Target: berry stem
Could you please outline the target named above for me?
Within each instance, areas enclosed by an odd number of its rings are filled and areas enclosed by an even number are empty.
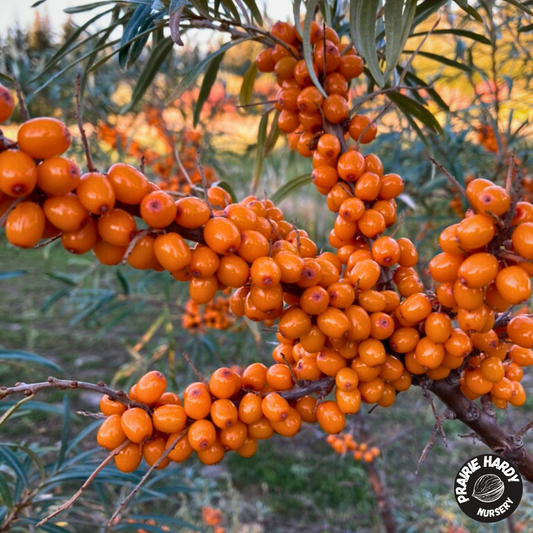
[[[84,147],[87,164],[88,172],[96,172],[91,154],[87,136],[84,128],[83,121],[80,97],[80,74],[78,74],[76,78],[75,87],[75,96],[76,114],[76,118],[82,141]]]

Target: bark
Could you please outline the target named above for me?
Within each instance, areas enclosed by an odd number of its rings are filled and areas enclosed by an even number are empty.
[[[392,504],[386,488],[382,481],[380,473],[374,461],[365,465],[367,471],[368,479],[376,498],[378,506],[378,510],[386,533],[397,533],[398,529],[393,514]]]

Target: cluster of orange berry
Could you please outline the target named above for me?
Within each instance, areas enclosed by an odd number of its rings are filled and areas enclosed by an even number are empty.
[[[220,509],[215,509],[211,507],[202,507],[202,518],[204,523],[208,526],[213,527],[213,533],[226,533],[226,528],[220,525],[223,521],[222,512]]]
[[[356,461],[363,461],[366,463],[372,462],[382,454],[378,447],[369,447],[366,442],[361,443],[357,443],[354,439],[352,435],[348,433],[336,435],[328,435],[326,440],[335,452],[341,455],[344,455],[348,453],[353,453],[353,459]]]
[[[476,134],[478,142],[488,151],[494,153],[498,153],[498,142],[495,131],[494,127],[488,124],[482,124],[476,128]],[[504,146],[505,140],[502,134],[498,132],[502,145]]]
[[[229,299],[224,297],[217,297],[202,307],[192,300],[187,301],[185,307],[185,312],[182,317],[182,325],[185,329],[196,330],[202,330],[206,328],[224,330],[231,328],[235,323],[235,317],[230,311]]]
[[[507,313],[513,306],[529,300],[532,292],[531,279],[533,275],[533,205],[524,201],[514,204],[509,191],[483,178],[470,181],[466,190],[468,201],[471,207],[462,221],[445,229],[438,239],[443,252],[432,259],[429,266],[431,277],[438,285],[436,292],[438,304],[448,312],[439,314],[439,324],[425,324],[426,338],[418,343],[408,369],[414,374],[426,373],[436,379],[446,377],[451,369],[463,368],[461,389],[471,400],[488,393],[496,406],[505,408],[508,402],[515,406],[525,403],[525,392],[520,382],[523,374],[522,367],[533,365],[533,317],[521,313],[500,324],[497,323],[497,313]],[[452,328],[452,318],[457,321],[458,328]]]

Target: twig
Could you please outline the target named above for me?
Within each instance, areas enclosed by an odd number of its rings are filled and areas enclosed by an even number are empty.
[[[83,121],[80,98],[80,83],[81,75],[79,74],[76,77],[75,90],[76,118],[82,141],[84,147],[87,164],[87,167],[90,172],[94,172],[97,170],[94,166],[86,133],[84,128]]]
[[[207,387],[209,387],[209,383],[207,380],[197,368],[193,363],[189,356],[188,355],[185,351],[181,351],[184,358],[187,363],[191,368],[195,374],[203,384]]]
[[[114,524],[117,517],[138,492],[141,487],[152,473],[167,457],[178,443],[187,435],[188,427],[186,427],[170,444],[158,460],[153,464],[126,498],[121,502],[116,510],[113,514],[108,522],[108,527],[110,527]]]
[[[200,159],[200,152],[199,148],[196,149],[197,165],[200,173],[202,186],[204,193],[204,198],[207,205],[209,209],[211,217],[213,217],[213,211],[212,207],[209,202],[208,197],[208,186],[206,177],[204,169]],[[225,205],[220,207],[226,207]]]
[[[39,243],[32,248],[37,249],[43,248],[47,246],[52,243],[61,238],[61,234],[59,234],[55,236],[40,243]]]
[[[255,102],[247,104],[242,104],[234,106],[238,109],[258,106],[265,105],[274,104],[279,102],[279,99],[275,99],[273,100],[269,100],[265,101]]]
[[[430,404],[435,420],[435,429],[439,430],[441,434],[446,447],[447,447],[447,440],[446,435],[442,426],[442,422],[441,417],[444,415],[438,415],[432,398],[428,391],[428,390],[424,382],[422,381],[421,386],[424,395]]]
[[[9,215],[14,209],[18,204],[26,200],[28,196],[22,196],[24,197],[19,197],[14,200],[6,211],[0,218],[0,228],[4,226],[7,219]]]
[[[99,420],[102,420],[106,418],[106,415],[105,415],[101,413],[94,413],[89,411],[83,410],[79,411],[76,411],[76,415],[77,414],[84,417],[91,418]]]
[[[440,163],[437,160],[430,156],[429,159],[438,170],[442,172],[463,197],[468,201],[465,188],[461,185],[453,175]]]
[[[97,476],[118,453],[129,444],[130,440],[127,440],[110,452],[108,456],[104,460],[95,470],[83,484],[77,492],[68,500],[52,513],[38,523],[35,527],[39,528],[53,518],[72,506],[74,502],[78,499],[94,480]]]
[[[530,422],[517,431],[515,434],[516,437],[521,438],[526,435],[529,431],[529,430],[533,428],[533,421],[530,421]]]
[[[146,159],[144,154],[142,154],[140,158],[140,169],[141,173],[145,174],[145,165]]]
[[[236,2],[238,5],[246,21],[249,26],[253,26],[253,24],[248,12],[247,11],[242,1],[243,0],[236,0]]]
[[[145,236],[154,231],[153,227],[152,228],[144,229],[139,231],[133,238],[128,246],[128,247],[121,262],[122,265],[126,265],[128,258],[131,254],[136,244]]]
[[[46,382],[40,382],[31,384],[19,383],[12,387],[0,387],[0,401],[8,396],[16,394],[23,394],[27,396],[31,396],[44,389],[53,389],[68,390],[77,389],[88,390],[108,395],[112,400],[117,401],[131,407],[140,407],[146,410],[148,409],[145,405],[131,400],[124,391],[111,389],[101,382],[97,384],[74,380],[66,380],[53,377],[49,377]]]
[[[20,113],[23,120],[25,122],[29,120],[29,115],[24,99],[21,87],[17,79],[14,80],[14,85],[18,100]]]
[[[356,148],[359,149],[359,147],[361,140],[365,134],[390,108],[393,104],[392,101],[389,101],[372,121],[365,127],[359,136],[356,142]]]

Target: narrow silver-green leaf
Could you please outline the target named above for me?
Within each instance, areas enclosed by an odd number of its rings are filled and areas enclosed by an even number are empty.
[[[29,401],[33,396],[27,396],[19,401],[15,404],[13,405],[6,411],[4,413],[0,418],[0,426],[1,426],[10,418],[12,414],[16,412],[20,406]]]
[[[253,92],[253,89],[257,73],[257,63],[253,60],[250,66],[244,76],[239,95],[239,103],[242,105],[246,105],[250,103]]]
[[[7,361],[12,360],[17,362],[24,361],[32,364],[36,364],[51,368],[52,369],[58,371],[62,371],[62,368],[55,363],[46,359],[42,357],[25,351],[19,350],[0,350],[0,360]]]
[[[195,107],[193,115],[193,126],[196,127],[204,104],[207,100],[218,75],[219,68],[224,56],[224,52],[213,59],[210,63],[206,71]]]
[[[312,81],[324,97],[327,98],[327,96],[315,73],[313,66],[313,49],[310,41],[311,25],[313,20],[315,9],[320,0],[309,0],[306,7],[307,11],[304,21],[303,36],[303,55]]]
[[[376,42],[376,18],[380,3],[380,0],[363,0],[361,4],[358,20],[356,22],[356,31],[359,35],[359,39],[361,47],[360,51],[372,75],[379,86],[383,87],[385,83],[384,77],[379,64]]]
[[[531,16],[533,16],[533,11],[523,5],[517,0],[502,0],[506,2],[513,5],[521,10]]]
[[[10,271],[0,272],[0,281],[7,279],[9,279],[22,276],[27,274],[27,270],[14,270]]]
[[[437,120],[428,109],[413,99],[398,93],[392,93],[388,95],[390,100],[407,116],[413,117],[420,121],[430,129],[436,133],[443,134],[442,128]]]
[[[433,30],[432,33],[434,35],[455,35],[466,38],[474,40],[483,44],[491,45],[491,41],[485,36],[472,31],[454,28],[448,28],[450,29]],[[427,32],[418,32],[410,35],[409,38],[414,37],[423,36],[427,34]]]
[[[422,51],[418,51],[417,54],[421,56],[426,57],[433,60],[441,63],[447,66],[453,67],[467,72],[471,72],[471,68],[467,65],[459,62],[455,60],[450,59],[444,56],[428,52]],[[403,53],[412,54],[416,52],[413,50],[405,50]]]
[[[483,19],[477,10],[470,5],[469,6],[468,0],[454,0],[455,3],[462,9],[467,13],[474,18],[479,22],[483,23]]]
[[[277,205],[278,204],[292,193],[297,190],[313,182],[311,174],[305,174],[294,178],[282,186],[271,196],[271,200]]]
[[[386,60],[386,68],[384,76],[386,80],[396,65],[402,50],[401,47],[403,24],[403,15],[405,0],[386,0],[384,8],[385,27],[386,37],[386,50],[385,54]]]
[[[250,10],[252,16],[260,26],[263,26],[263,18],[260,10],[255,1],[256,0],[243,0],[244,2]]]

